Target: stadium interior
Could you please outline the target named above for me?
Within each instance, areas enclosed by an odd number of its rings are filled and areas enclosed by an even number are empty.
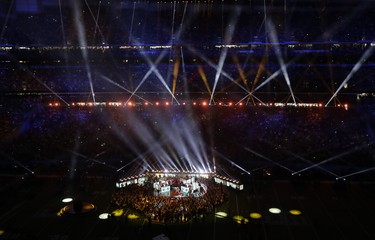
[[[195,0],[191,1],[59,0],[7,0],[0,3],[0,239],[94,240],[147,239],[171,240],[176,239],[375,239],[374,221],[375,179],[375,2],[371,0]]]

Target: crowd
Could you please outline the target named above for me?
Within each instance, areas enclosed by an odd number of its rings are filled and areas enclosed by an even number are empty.
[[[47,65],[43,67],[30,66],[18,68],[13,64],[7,64],[0,68],[0,82],[2,86],[0,93],[44,93],[52,95],[57,93],[63,96],[69,94],[89,93],[91,90],[88,72],[83,63],[75,63],[68,66],[61,66]],[[144,93],[155,94],[168,91],[163,82],[154,74],[150,75],[140,84],[149,69],[148,64],[130,64],[120,68],[113,67],[113,61],[109,60],[103,63],[99,62],[92,64],[90,77],[94,93],[99,94],[110,94],[115,92],[121,94],[134,90],[139,86],[135,96]],[[336,86],[340,85],[352,68],[351,64],[334,63],[329,65],[316,63],[308,65],[302,62],[288,67],[292,88],[298,98],[303,102],[324,102],[332,95],[327,87],[327,80]],[[342,98],[356,99],[355,93],[370,92],[374,91],[375,79],[371,64],[362,66],[353,79],[340,91]],[[205,94],[205,85],[198,73],[198,66],[194,64],[184,64],[185,73],[188,77],[189,91]],[[266,101],[263,96],[265,88],[269,94],[267,98],[279,100],[280,102],[283,97],[278,94],[284,91],[285,85],[275,79],[259,90],[254,94],[259,94],[262,101]],[[242,90],[229,79],[224,77],[217,84],[219,94],[229,94]],[[173,80],[169,71],[170,65],[167,63],[161,63],[157,66],[159,72],[166,82]],[[228,61],[224,68],[226,73],[234,78],[239,75],[236,65]],[[216,69],[205,67],[204,73],[210,84],[215,79]],[[183,91],[184,82],[182,76],[179,76],[176,83],[176,95]],[[279,68],[277,63],[269,62],[268,69],[275,73]],[[329,76],[333,68],[336,77],[328,79],[321,76]],[[245,71],[255,68],[251,66],[244,66]],[[314,68],[314,71],[305,71],[309,68]],[[256,76],[249,75],[248,80]],[[136,58],[143,60],[139,54]],[[343,55],[338,54],[338,58]],[[247,84],[251,86],[251,81]]]
[[[200,217],[213,212],[215,207],[223,203],[227,198],[229,194],[229,190],[222,185],[218,185],[212,182],[212,180],[204,180],[200,179],[199,182],[203,181],[207,186],[207,191],[204,195],[197,197],[192,196],[186,197],[172,197],[157,195],[154,194],[154,190],[150,181],[143,186],[137,185],[131,185],[117,190],[117,192],[113,194],[112,199],[113,205],[120,208],[129,208],[141,213],[151,222],[161,222],[165,223],[170,222],[178,222],[180,223],[188,221],[192,219]]]
[[[198,133],[206,144],[210,143],[213,148],[207,149],[207,153],[216,155],[216,164],[233,168],[233,164],[218,155],[219,153],[248,170],[264,166],[277,167],[272,161],[282,164],[289,168],[297,170],[310,165],[304,159],[314,163],[320,162],[353,149],[352,153],[343,155],[338,159],[327,162],[324,166],[345,168],[348,173],[371,166],[374,137],[374,126],[375,112],[372,106],[351,105],[348,110],[341,108],[299,108],[287,107],[283,108],[253,107],[208,107],[196,106],[190,111],[183,107],[154,106],[142,109],[87,107],[50,107],[38,98],[24,98],[13,101],[8,97],[1,107],[3,113],[0,118],[1,149],[4,160],[1,164],[14,167],[13,159],[38,172],[59,172],[66,175],[70,168],[72,156],[78,157],[76,164],[76,173],[87,174],[108,170],[108,174],[116,174],[114,170],[120,168],[138,157],[140,153],[147,152],[148,145],[142,142],[136,131],[141,129],[140,123],[144,124],[155,140],[164,134],[166,124],[175,125],[190,119],[195,123],[193,130]],[[17,172],[27,172],[18,165]],[[283,175],[288,176],[288,172],[284,170]],[[356,147],[361,147],[360,151],[355,151]],[[334,172],[342,171],[330,169]],[[233,169],[238,173],[239,169]]]
[[[204,3],[192,3],[186,4],[176,1],[177,5],[161,2],[138,2],[134,4],[121,1],[104,3],[92,3],[88,5],[82,4],[82,20],[85,26],[86,40],[89,45],[106,43],[117,44],[139,43],[146,44],[167,44],[172,41],[178,44],[182,42],[189,44],[217,44],[224,43],[228,40],[224,33],[229,30],[225,28],[235,12],[229,3],[222,4]],[[285,6],[271,4],[267,6],[268,18],[280,23],[276,27],[278,38],[282,41],[316,42],[323,41],[349,41],[370,40],[374,38],[374,28],[371,11],[362,11],[354,17],[350,17],[351,10],[361,6],[360,10],[373,7],[350,4],[344,7],[339,4],[324,4],[316,10],[316,5],[310,5],[306,2],[302,2],[302,6],[293,1],[285,1]],[[74,33],[75,15],[70,4],[51,3],[47,6],[32,4],[28,5],[21,2],[8,12],[9,4],[4,4],[0,11],[0,22],[7,23],[6,28],[0,39],[0,43],[48,45],[79,44],[78,34]],[[236,24],[231,41],[241,43],[264,41],[269,37],[264,24],[264,5],[255,4],[242,4],[239,13],[240,20]],[[93,21],[90,11],[100,8],[100,17],[97,21]],[[182,27],[181,35],[177,35],[178,27]],[[172,34],[170,28],[175,29]]]
[[[231,16],[230,11],[223,11],[204,2],[205,7],[199,9],[195,3],[187,4],[186,15],[194,13],[194,18],[185,25],[178,40],[177,33],[165,33],[165,29],[169,29],[174,10],[173,4],[148,2],[132,4],[120,2],[100,5],[101,15],[110,18],[99,21],[85,21],[86,45],[98,47],[88,49],[86,63],[82,55],[82,51],[78,47],[82,44],[77,38],[73,13],[68,4],[63,4],[61,10],[57,3],[48,6],[48,11],[42,6],[27,10],[27,5],[23,8],[12,8],[6,3],[0,11],[0,21],[6,22],[0,43],[11,46],[12,50],[1,50],[0,55],[0,92],[23,93],[37,92],[48,93],[57,92],[67,94],[91,91],[90,80],[94,91],[107,93],[131,91],[160,93],[168,91],[165,82],[171,89],[173,77],[173,65],[183,55],[184,67],[181,60],[175,88],[176,94],[185,91],[186,81],[191,92],[206,92],[207,88],[198,69],[201,66],[211,88],[214,84],[218,68],[208,66],[217,63],[222,50],[219,46],[225,42],[225,27]],[[358,15],[356,21],[347,21],[344,28],[324,29],[336,24],[338,19],[342,19],[340,12],[333,6],[325,12],[307,10],[294,13],[293,18],[303,18],[305,21],[286,21],[276,28],[285,62],[293,62],[287,66],[292,89],[300,100],[307,101],[313,98],[312,93],[323,92],[331,97],[333,89],[337,89],[370,45],[369,41],[374,38],[374,27],[367,12]],[[254,8],[245,6],[240,15],[244,20],[237,23],[230,44],[241,46],[252,46],[243,48],[228,48],[228,54],[235,57],[227,58],[222,70],[233,79],[223,76],[216,84],[216,92],[244,92],[244,88],[256,87],[256,83],[249,80],[259,78],[259,83],[280,69],[278,58],[274,50],[269,51],[266,45],[269,37],[266,31],[258,26],[264,26],[264,16]],[[375,84],[373,66],[374,61],[371,56],[362,64],[360,68],[340,93],[372,92]],[[280,75],[259,90],[275,94],[286,91],[286,85]],[[164,79],[165,84],[154,74],[147,74],[150,68],[147,58],[154,62],[156,57],[164,55],[166,56],[157,61],[157,70]],[[286,12],[280,12],[270,6],[269,13],[285,20]],[[170,45],[172,38],[175,45],[183,45],[183,48],[168,49],[151,47]],[[267,55],[266,70],[259,76],[263,55]],[[317,23],[328,11],[329,14],[320,28]],[[177,4],[175,11],[184,14],[183,4]],[[137,50],[120,47],[129,44],[139,46]],[[83,11],[83,19],[91,19],[90,11]],[[242,89],[233,84],[234,79],[242,85]],[[138,90],[137,86],[146,75],[147,77]],[[60,49],[65,45],[76,50]],[[248,87],[241,83],[245,76]],[[114,5],[120,10],[112,13]],[[18,49],[25,44],[28,50]],[[358,21],[367,23],[358,25]],[[196,48],[197,54],[190,48]],[[103,76],[114,82],[110,83]],[[320,100],[328,98],[319,96]],[[51,50],[49,46],[57,47]],[[203,59],[209,59],[210,64]]]

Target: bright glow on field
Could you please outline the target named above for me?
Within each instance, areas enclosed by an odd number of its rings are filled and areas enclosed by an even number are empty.
[[[57,214],[58,217],[60,217],[65,213],[67,206],[66,206],[62,208],[61,208],[59,212]]]
[[[263,216],[259,213],[250,213],[250,218],[255,219],[259,219]]]
[[[227,217],[227,213],[225,212],[216,212],[215,215],[217,218],[223,218]]]
[[[297,210],[290,210],[289,213],[296,216],[301,215],[301,211]]]
[[[95,205],[90,203],[91,204],[84,204],[83,206],[83,210],[84,210],[88,211],[86,212],[94,210],[96,208]]]
[[[117,209],[113,211],[112,214],[113,216],[117,217],[122,216],[123,212],[123,209]]]
[[[99,215],[99,219],[104,220],[108,219],[110,215],[109,213],[103,213]]]
[[[243,223],[246,224],[250,221],[246,218],[245,218],[242,216],[236,215],[238,216],[234,216],[233,218],[236,223],[241,224]]]
[[[126,217],[128,217],[128,219],[137,219],[140,217],[138,215],[134,214],[130,214]]]
[[[62,199],[63,204],[64,203],[68,203],[73,201],[73,199],[71,198],[66,198]]]
[[[281,212],[282,211],[278,208],[271,208],[270,207],[269,212],[275,214],[280,214]]]

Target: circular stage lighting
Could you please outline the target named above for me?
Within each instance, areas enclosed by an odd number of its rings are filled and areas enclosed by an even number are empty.
[[[290,210],[289,212],[291,215],[295,215],[296,216],[301,215],[301,211],[293,209],[294,210]]]
[[[63,204],[64,203],[68,203],[73,201],[73,199],[71,198],[66,198],[62,199]]]
[[[225,212],[216,212],[215,215],[217,218],[223,218],[227,217],[227,213]]]
[[[259,213],[253,212],[255,213],[250,213],[250,218],[255,219],[259,219],[263,216]]]
[[[108,219],[110,215],[109,213],[103,213],[99,215],[99,219],[104,220]]]
[[[269,212],[275,214],[280,214],[281,212],[282,211],[278,208],[271,208],[270,207]]]
[[[1,236],[6,232],[4,230],[0,230],[0,236]]]

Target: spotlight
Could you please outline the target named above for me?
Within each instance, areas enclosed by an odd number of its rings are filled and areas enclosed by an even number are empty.
[[[62,199],[63,204],[64,203],[68,203],[73,201],[73,199],[71,198],[66,198]]]
[[[123,214],[123,209],[117,209],[113,211],[112,214],[113,216],[118,217],[122,216]]]
[[[253,212],[255,213],[250,213],[250,218],[255,219],[259,219],[263,216],[259,213]]]
[[[244,216],[237,215],[233,217],[233,220],[239,224],[246,224],[250,221],[248,219],[243,217]]]
[[[296,216],[301,215],[301,211],[293,209],[294,210],[290,210],[289,213],[292,215]]]
[[[271,208],[270,207],[269,212],[275,214],[280,214],[281,213],[281,209],[277,208]]]
[[[128,217],[128,219],[137,219],[140,217],[138,215],[134,214],[130,214],[126,217]]]
[[[217,218],[223,218],[227,217],[228,214],[225,212],[216,212],[215,215]]]
[[[99,219],[104,220],[108,219],[110,216],[110,214],[108,213],[103,213],[99,215]]]

